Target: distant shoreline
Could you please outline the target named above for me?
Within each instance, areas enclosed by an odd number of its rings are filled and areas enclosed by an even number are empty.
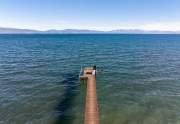
[[[0,27],[0,34],[180,34],[180,31],[151,31],[136,29],[123,29],[117,30],[105,31],[91,30],[81,29],[83,30],[77,29],[72,29],[56,30],[57,29],[43,31],[37,30],[25,29],[9,28]]]

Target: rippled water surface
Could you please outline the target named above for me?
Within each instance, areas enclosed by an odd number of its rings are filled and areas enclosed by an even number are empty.
[[[78,79],[79,69],[84,65],[92,65],[96,64],[98,68],[97,85],[98,98],[100,109],[100,116],[101,124],[180,124],[180,35],[102,35],[97,35],[0,35],[0,124],[79,124],[83,123],[83,117],[85,94],[85,83],[80,83]]]

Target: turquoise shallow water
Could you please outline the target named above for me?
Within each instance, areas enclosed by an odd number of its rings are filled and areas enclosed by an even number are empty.
[[[78,76],[81,66],[86,65],[92,65],[96,64],[98,68],[97,85],[98,98],[100,109],[100,114],[101,124],[180,124],[180,35],[99,35],[92,35],[0,35],[0,124],[79,124],[83,123],[83,117],[85,93],[85,84],[79,82]]]

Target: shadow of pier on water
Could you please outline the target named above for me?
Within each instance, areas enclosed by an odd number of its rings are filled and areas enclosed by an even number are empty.
[[[61,82],[59,82],[65,86],[65,90],[64,93],[61,98],[59,102],[55,108],[56,114],[56,119],[55,124],[72,124],[75,117],[73,116],[75,116],[73,112],[72,113],[73,102],[78,93],[77,92],[78,85],[77,84],[78,76],[77,74],[69,73],[68,74],[64,74],[63,76],[64,80]]]

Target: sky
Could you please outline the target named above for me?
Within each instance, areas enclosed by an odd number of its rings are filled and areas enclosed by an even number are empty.
[[[134,29],[151,30],[174,31],[180,31],[180,0],[0,0],[0,27],[8,27],[28,29],[46,30],[51,29],[84,29],[103,30],[105,31],[119,29]]]

